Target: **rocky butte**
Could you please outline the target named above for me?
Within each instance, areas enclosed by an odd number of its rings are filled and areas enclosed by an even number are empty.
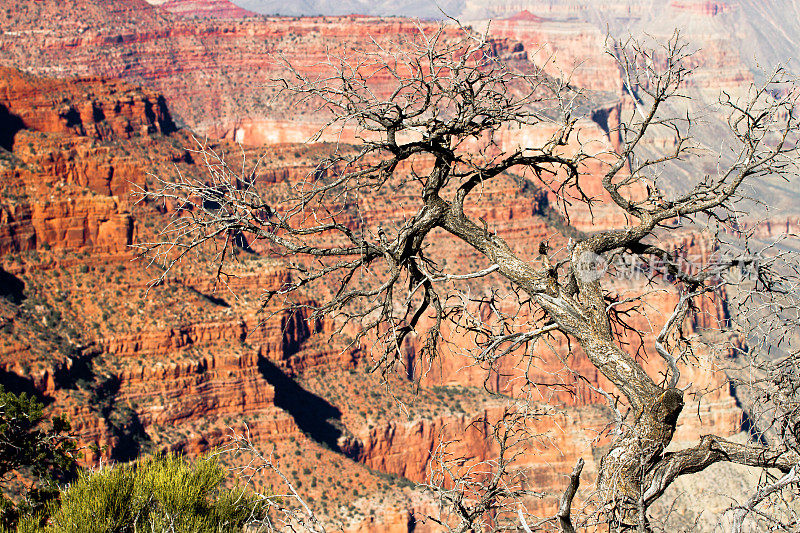
[[[157,450],[181,450],[193,456],[225,443],[231,431],[249,431],[258,445],[273,451],[280,466],[320,514],[350,532],[434,531],[421,517],[436,506],[408,481],[425,482],[431,455],[443,440],[454,439],[457,452],[474,461],[493,457],[495,444],[468,428],[476,420],[497,420],[507,409],[497,395],[521,394],[522,376],[535,384],[559,380],[559,388],[543,389],[533,399],[543,412],[535,423],[540,439],[529,444],[519,465],[543,499],[527,502],[532,512],[551,517],[568,473],[579,456],[587,460],[586,475],[591,479],[608,438],[602,433],[610,420],[604,399],[588,385],[608,386],[582,354],[563,344],[537,354],[542,363],[529,370],[518,353],[506,356],[489,376],[483,368],[463,364],[470,338],[456,335],[447,352],[430,366],[413,343],[406,354],[408,375],[390,376],[390,388],[369,371],[370,349],[333,335],[334,323],[261,307],[262,292],[284,284],[293,275],[265,249],[240,250],[229,283],[218,283],[208,255],[180,266],[160,286],[149,286],[158,273],[136,257],[129,245],[152,239],[177,206],[135,203],[130,193],[163,177],[204,173],[191,133],[208,134],[217,150],[241,154],[235,140],[245,141],[247,157],[265,156],[257,178],[265,189],[304,179],[329,146],[300,144],[319,125],[319,116],[300,121],[273,101],[265,85],[281,71],[279,55],[312,72],[330,43],[365,46],[373,39],[385,44],[417,28],[412,20],[369,17],[260,17],[223,1],[168,0],[154,6],[139,0],[100,2],[10,0],[0,44],[0,98],[0,379],[9,389],[30,391],[46,401],[49,414],[67,413],[82,443],[99,446],[84,458],[89,466],[102,459],[122,461]],[[564,22],[532,1],[527,11],[496,22],[491,28],[497,49],[512,61],[538,62],[552,73],[573,72],[573,82],[593,90],[600,104],[581,130],[603,150],[615,147],[614,125],[629,108],[615,65],[600,51],[604,33],[578,16]],[[594,218],[585,212],[568,229],[556,209],[553,195],[541,189],[522,190],[509,178],[490,186],[477,213],[520,252],[546,238],[565,241],[570,231],[615,226],[622,215],[609,208]],[[744,417],[722,373],[708,359],[683,371],[683,383],[697,393],[683,412],[677,441],[689,441],[704,433],[736,434]],[[699,56],[719,72],[698,82],[699,92],[721,81],[733,87],[752,79],[736,48],[722,38]],[[477,259],[467,246],[443,234],[437,237],[437,259],[468,264]],[[669,235],[668,244],[707,256],[711,252],[703,235],[686,232]],[[706,300],[689,331],[725,320],[724,302]],[[399,216],[395,203],[377,200],[363,215],[374,221]],[[661,290],[647,299],[656,316],[666,317],[676,296]],[[767,235],[798,227],[796,212],[758,227]],[[626,338],[634,351],[640,342],[649,347],[661,325],[640,319],[635,325],[646,333],[642,339]],[[546,131],[499,132],[502,143],[534,142]],[[724,3],[709,3],[699,11],[705,16],[729,15]],[[697,10],[696,3],[672,2],[670,10]],[[570,357],[569,367],[590,381],[581,382],[558,361]],[[588,180],[590,192],[600,195],[599,182]]]

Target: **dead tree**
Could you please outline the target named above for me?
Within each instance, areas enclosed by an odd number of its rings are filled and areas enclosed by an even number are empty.
[[[670,105],[682,100],[691,71],[686,45],[677,37],[651,50],[634,41],[614,49],[633,111],[617,129],[618,148],[598,153],[582,142],[580,120],[590,111],[589,97],[567,83],[521,61],[504,62],[499,56],[499,44],[463,28],[419,26],[419,32],[390,48],[376,43],[372,50],[335,54],[311,76],[286,63],[279,94],[300,117],[307,111],[325,120],[314,140],[339,140],[305,180],[268,187],[258,183],[257,172],[232,168],[212,149],[200,148],[207,161],[208,175],[183,177],[142,193],[145,201],[168,202],[181,207],[158,241],[141,245],[144,254],[169,269],[203,245],[217,246],[221,272],[237,235],[246,235],[250,245],[285,258],[293,280],[266,296],[356,331],[354,342],[372,342],[381,349],[373,367],[388,372],[405,361],[403,345],[418,337],[424,356],[433,359],[444,341],[442,325],[449,320],[476,339],[473,356],[485,362],[558,334],[577,344],[622,397],[613,445],[602,461],[596,487],[602,519],[614,530],[648,530],[647,510],[675,479],[723,460],[781,471],[783,488],[796,478],[797,449],[771,444],[739,444],[714,435],[704,435],[694,447],[667,453],[684,401],[684,391],[678,388],[679,369],[692,345],[682,328],[697,298],[718,291],[728,283],[727,272],[748,267],[757,284],[751,290],[769,295],[785,287],[785,274],[743,252],[690,272],[675,251],[658,245],[659,231],[693,225],[734,228],[746,183],[792,173],[797,152],[796,90],[786,87],[787,77],[781,70],[739,98],[723,95],[719,107],[725,114],[731,141],[716,173],[699,176],[687,191],[675,194],[664,190],[652,171],[670,162],[690,158],[700,149],[693,139],[693,119]],[[585,193],[587,182],[598,179],[608,203],[624,214],[627,224],[589,234],[573,234],[560,250],[551,251],[547,243],[530,243],[539,253],[533,261],[521,256],[483,220],[475,216],[483,189],[512,173],[549,190],[566,222],[576,209],[593,209],[600,200]],[[643,264],[659,263],[659,279],[681,295],[650,351],[664,360],[664,376],[649,375],[638,358],[621,347],[615,323],[621,318],[604,285],[608,277],[593,266],[614,256],[625,256]],[[433,232],[444,232],[465,242],[486,260],[476,272],[435,262],[429,243]],[[642,150],[643,140],[654,131],[666,132],[675,140],[673,150],[655,155]],[[536,146],[502,144],[498,137],[529,129],[549,132]],[[369,208],[377,202],[394,207],[392,220],[370,219]],[[565,532],[573,528],[569,511],[574,489],[558,513]],[[599,163],[604,169],[600,176],[587,173],[589,163]],[[511,307],[498,296],[503,288],[515,298]],[[314,301],[294,296],[314,288]],[[577,489],[580,471],[577,467],[570,485]]]

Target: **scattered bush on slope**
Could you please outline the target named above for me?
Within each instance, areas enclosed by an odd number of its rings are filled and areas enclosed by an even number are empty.
[[[69,433],[70,425],[64,417],[53,417],[49,428],[44,424],[43,405],[35,398],[25,393],[17,394],[7,391],[0,384],[0,531],[15,527],[20,517],[28,516],[26,520],[31,521],[33,515],[45,517],[44,511],[59,494],[58,483],[68,481],[77,475],[77,465],[75,459],[75,444]],[[28,480],[29,485],[19,484],[20,478]]]

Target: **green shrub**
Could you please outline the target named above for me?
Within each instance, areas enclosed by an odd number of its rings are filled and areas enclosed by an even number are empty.
[[[36,533],[42,531],[41,525],[45,519],[40,513],[35,515],[28,515],[21,517],[16,527],[16,533]]]
[[[124,533],[138,531],[173,531],[177,533],[219,533],[240,531],[247,522],[264,517],[267,504],[262,498],[240,488],[224,489],[221,485],[225,477],[225,471],[214,458],[203,458],[191,463],[176,454],[155,456],[83,476],[62,493],[60,508],[53,514],[49,531],[68,533]]]
[[[35,520],[32,516],[46,517],[43,512],[50,501],[58,498],[58,483],[72,479],[77,473],[77,466],[74,457],[75,445],[69,434],[70,426],[64,417],[54,417],[49,425],[44,422],[43,405],[33,397],[24,393],[18,394],[6,392],[0,384],[0,531],[17,528],[18,532],[32,530],[28,524],[18,529],[18,521],[28,523]],[[6,482],[13,479],[17,474],[30,482],[30,487],[20,492],[15,489],[9,490]],[[9,496],[14,495],[14,502]]]

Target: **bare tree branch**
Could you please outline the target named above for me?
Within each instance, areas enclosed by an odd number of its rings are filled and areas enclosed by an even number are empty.
[[[560,503],[559,510],[557,515],[562,533],[576,533],[570,516],[573,499],[578,489],[580,482],[580,477],[584,464],[583,459],[579,459],[570,476],[570,481],[567,488],[562,496]]]

